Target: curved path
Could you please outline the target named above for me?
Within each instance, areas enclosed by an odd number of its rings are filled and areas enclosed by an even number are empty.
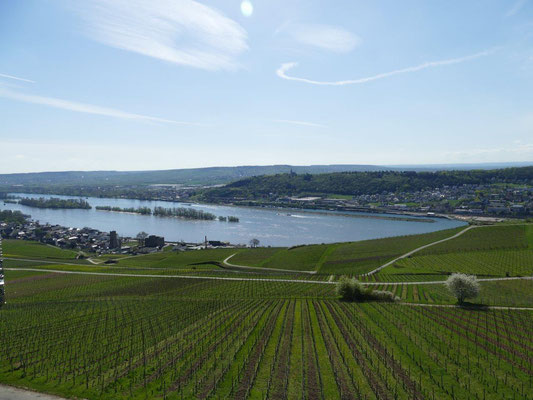
[[[404,254],[369,272],[361,275],[366,276],[371,275],[390,265],[394,264],[398,260],[408,257],[413,254],[419,251],[432,246],[451,240],[460,236],[469,230],[474,228],[477,226],[468,226],[468,227],[454,235],[450,237],[433,242],[419,247]]]
[[[229,258],[230,259],[238,253],[234,253],[223,260],[223,264],[231,267],[244,269],[259,270],[269,271],[276,272],[282,272],[299,273],[316,274],[316,271],[302,271],[296,270],[282,269],[276,268],[260,267],[250,266],[240,265],[228,263]]]

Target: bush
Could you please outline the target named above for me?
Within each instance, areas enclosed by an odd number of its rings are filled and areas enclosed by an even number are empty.
[[[463,303],[465,299],[469,298],[473,298],[478,296],[480,290],[479,283],[475,275],[468,275],[460,273],[453,273],[447,280],[445,284],[448,289],[457,299],[459,303]]]
[[[392,292],[373,290],[370,288],[365,288],[364,285],[354,278],[341,277],[336,286],[336,293],[343,301],[356,301],[358,302],[371,300],[384,301],[390,302],[399,300]]]
[[[341,277],[337,283],[336,286],[336,293],[342,300],[351,301],[353,297],[353,283],[356,279],[351,279],[347,277]]]

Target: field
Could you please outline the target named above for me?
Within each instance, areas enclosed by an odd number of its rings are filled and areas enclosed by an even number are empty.
[[[70,263],[71,253],[29,242],[11,242],[6,247],[14,257],[33,261],[7,260],[5,272],[7,303],[0,311],[0,382],[60,395],[91,399],[190,399],[533,399],[533,279],[482,281],[480,296],[470,300],[472,307],[459,307],[443,285],[423,282],[444,280],[450,272],[458,270],[490,278],[533,274],[531,225],[476,227],[458,238],[427,248],[364,278],[378,289],[393,291],[402,300],[397,303],[347,303],[336,299],[333,282],[342,274],[357,275],[422,245],[453,235],[456,231],[354,243],[297,247],[290,249],[211,250],[180,253],[170,251],[120,259],[116,265],[65,265],[58,259]],[[230,269],[221,261],[237,252],[230,262],[251,266],[244,269]],[[294,273],[258,270],[253,267],[293,269]],[[304,273],[314,267],[318,274]]]

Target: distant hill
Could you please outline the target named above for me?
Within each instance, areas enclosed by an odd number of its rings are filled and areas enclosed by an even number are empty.
[[[59,185],[63,186],[76,185],[140,185],[161,184],[210,185],[223,184],[254,176],[282,174],[292,171],[298,174],[317,174],[341,172],[388,171],[422,171],[486,169],[528,165],[533,165],[533,162],[525,163],[476,164],[388,166],[348,164],[346,165],[316,165],[302,166],[280,165],[257,166],[217,167],[146,171],[77,171],[0,174],[0,186],[22,185],[27,186],[49,186]]]
[[[404,171],[375,171],[314,174],[281,174],[266,176],[249,177],[224,186],[205,190],[202,194],[202,199],[207,202],[216,202],[235,198],[248,200],[282,196],[319,195],[337,194],[346,195],[378,194],[384,192],[409,192],[448,185],[455,186],[466,184],[494,184],[499,183],[528,185],[533,187],[533,167],[522,167],[491,170],[463,170],[428,172]]]

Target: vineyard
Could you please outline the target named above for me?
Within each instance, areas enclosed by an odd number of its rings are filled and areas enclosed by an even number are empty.
[[[450,273],[459,272],[477,275],[483,277],[525,276],[533,274],[533,242],[531,233],[533,225],[502,225],[500,226],[481,227],[470,230],[460,237],[426,248],[410,257],[399,260],[392,265],[381,270],[376,278],[382,281],[409,280],[405,277],[410,276],[421,281],[430,276],[435,280],[444,280]]]
[[[532,399],[533,311],[501,310],[473,311],[452,308],[432,308],[376,303],[357,304],[340,302],[334,297],[332,285],[285,282],[229,281],[70,275],[41,272],[7,271],[7,304],[0,314],[0,339],[3,350],[0,357],[0,380],[4,382],[71,397],[98,398],[221,398],[396,399],[471,399]]]
[[[6,304],[0,312],[0,382],[69,397],[94,399],[147,398],[176,399],[503,399],[533,399],[533,280],[521,279],[482,282],[480,294],[471,301],[475,308],[454,308],[455,299],[441,283],[451,272],[475,273],[482,278],[532,275],[533,269],[531,225],[475,228],[456,238],[430,247],[397,261],[377,273],[363,276],[358,274],[420,246],[455,234],[458,230],[372,241],[286,248],[220,249],[185,252],[168,251],[128,258],[115,257],[116,265],[73,263],[76,253],[32,242],[5,241]],[[389,290],[401,299],[400,303],[347,303],[336,298],[334,281],[347,271],[379,290]],[[250,267],[233,269],[222,261],[236,253],[232,259]],[[295,272],[253,270],[257,268],[286,268]]]

